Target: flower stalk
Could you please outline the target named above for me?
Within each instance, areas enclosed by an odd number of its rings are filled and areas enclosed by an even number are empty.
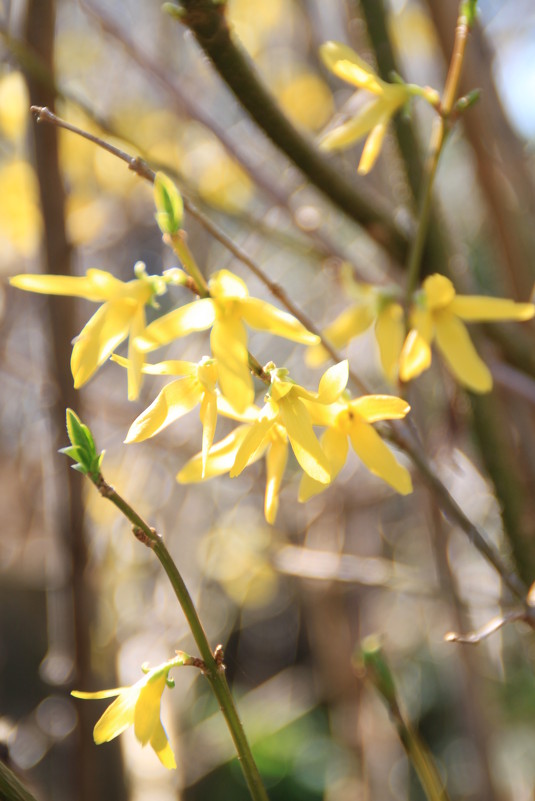
[[[71,448],[77,451],[71,454],[67,448],[66,454],[77,460],[76,469],[88,476],[103,498],[109,500],[131,523],[135,537],[152,550],[160,562],[169,580],[182,609],[204,664],[203,670],[217,699],[227,724],[253,801],[269,801],[226,679],[219,648],[213,653],[190,594],[180,572],[159,533],[146,522],[136,511],[105,479],[100,470],[93,469],[96,450],[90,430],[82,424],[72,410],[67,410],[68,431],[71,442]],[[86,448],[82,449],[80,444],[82,435]],[[98,458],[99,467],[102,459],[102,453]]]

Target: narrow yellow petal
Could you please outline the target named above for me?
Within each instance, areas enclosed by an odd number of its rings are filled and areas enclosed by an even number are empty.
[[[320,340],[318,336],[308,331],[293,315],[278,309],[274,306],[260,299],[250,297],[241,301],[239,306],[242,319],[253,328],[270,332],[277,335],[302,344],[313,345],[317,344]]]
[[[329,428],[323,434],[320,440],[321,445],[330,465],[331,475],[331,479],[334,480],[343,467],[346,461],[348,449],[348,439],[346,434],[334,428]],[[314,496],[324,491],[327,485],[319,482],[314,479],[307,473],[303,473],[299,488],[298,498],[299,502],[305,502]]]
[[[387,378],[392,384],[396,381],[400,356],[405,336],[405,328],[402,307],[397,303],[389,303],[378,315],[375,326],[375,336],[378,344],[381,364]]]
[[[448,311],[435,314],[435,321],[437,345],[445,359],[452,373],[461,384],[475,392],[482,393],[490,391],[492,387],[492,377],[490,371],[477,353],[463,322]]]
[[[188,461],[176,476],[178,483],[195,483],[218,476],[230,471],[235,462],[237,453],[250,427],[247,423],[236,428],[224,439],[213,445],[207,458],[204,476],[203,475],[202,453],[197,454]],[[259,458],[263,455],[262,451],[256,453],[255,458]]]
[[[403,399],[394,396],[384,395],[368,395],[353,400],[348,404],[348,408],[352,411],[356,412],[365,422],[371,423],[383,420],[399,419],[403,419],[410,410],[410,405]]]
[[[455,290],[451,281],[443,275],[437,274],[433,274],[425,279],[423,283],[423,288],[425,292],[428,310],[436,310],[444,308],[450,304],[455,299]]]
[[[275,423],[277,412],[268,404],[263,409],[258,419],[249,427],[239,448],[236,454],[235,462],[230,471],[230,478],[236,477],[244,470],[246,466],[257,460],[254,458],[262,448],[264,451],[268,443],[268,435],[271,428]]]
[[[200,413],[200,418],[203,426],[202,445],[202,477],[204,480],[206,473],[206,466],[208,455],[213,443],[217,420],[217,398],[215,393],[205,392],[201,402]]]
[[[348,120],[341,125],[327,132],[322,138],[319,143],[321,148],[328,151],[344,149],[350,146],[369,133],[377,126],[385,122],[384,105],[380,100],[372,99],[370,102],[364,105],[356,116]]]
[[[45,294],[81,297],[91,301],[103,302],[110,299],[112,294],[111,287],[123,286],[123,282],[116,279],[108,272],[96,270],[89,270],[87,275],[82,277],[72,276],[29,274],[21,274],[8,279],[11,285],[24,290]]]
[[[213,356],[217,359],[219,383],[222,392],[230,403],[238,412],[242,412],[254,402],[254,391],[253,382],[248,364],[247,337],[246,329],[239,319],[231,317],[216,320],[211,332],[210,340]]]
[[[245,282],[233,273],[227,270],[220,270],[211,276],[209,283],[210,294],[216,299],[231,298],[242,299],[248,297],[248,290]]]
[[[92,692],[77,691],[75,690],[71,691],[71,695],[78,698],[91,700],[98,699],[103,699],[117,696],[129,690],[131,687],[121,687],[107,690]]]
[[[108,707],[95,726],[94,731],[94,740],[96,744],[100,744],[108,742],[116,737],[126,730],[134,721],[134,713],[136,704],[140,690],[140,683],[138,683],[119,695],[113,703]]]
[[[410,474],[406,468],[397,462],[396,458],[371,425],[362,421],[354,420],[349,432],[352,445],[354,450],[370,472],[379,477],[404,496],[412,491],[412,482]]]
[[[140,442],[155,435],[173,422],[191,411],[202,399],[203,390],[197,379],[189,376],[172,381],[164,387],[150,406],[139,415],[132,424],[125,439],[125,443]]]
[[[75,388],[81,387],[108,358],[118,345],[125,339],[128,334],[131,319],[135,309],[132,303],[124,301],[109,301],[101,306],[84,327],[76,339],[71,358],[71,367]]]
[[[276,436],[272,441],[267,451],[266,458],[266,469],[267,475],[264,506],[265,519],[269,524],[274,525],[277,514],[279,505],[279,492],[288,457],[288,445],[284,438]]]
[[[136,738],[140,741],[143,746],[148,743],[160,722],[160,707],[162,695],[166,685],[167,673],[163,672],[146,680],[140,690],[135,707],[134,718],[134,731]]]
[[[153,364],[144,362],[142,372],[146,374],[157,375],[171,375],[178,376],[195,375],[197,371],[197,363],[178,360],[165,360],[161,362]],[[123,367],[128,368],[129,362],[127,358],[112,353],[111,360]]]
[[[413,329],[409,333],[406,339],[400,356],[399,367],[399,376],[402,381],[407,382],[418,376],[431,365],[431,347],[417,330]]]
[[[166,769],[176,769],[176,762],[174,754],[169,743],[167,735],[160,721],[158,721],[149,743]]]
[[[162,316],[149,325],[136,344],[139,349],[147,352],[169,343],[178,338],[196,331],[205,330],[213,325],[215,318],[215,309],[214,302],[209,298],[204,298],[185,305]]]
[[[344,360],[328,369],[323,375],[320,380],[318,390],[318,402],[325,404],[331,404],[337,400],[346,388],[349,376],[348,360]]]
[[[339,77],[359,87],[378,94],[382,93],[384,84],[378,77],[373,70],[356,52],[346,45],[334,41],[330,41],[321,45],[319,49],[320,55],[326,67]]]
[[[374,315],[372,304],[360,303],[350,307],[342,312],[323,332],[325,338],[336,348],[341,348],[348,344],[350,340],[364,332],[372,323]],[[309,366],[314,367],[321,365],[330,356],[321,344],[307,349],[305,360]]]
[[[127,368],[128,386],[128,400],[136,400],[139,395],[142,383],[142,370],[144,362],[144,353],[139,350],[135,344],[136,338],[144,331],[146,322],[144,305],[139,305],[131,320],[129,332],[128,353],[129,363]]]
[[[374,126],[366,140],[358,167],[358,173],[362,175],[367,175],[374,165],[379,155],[386,133],[388,125],[390,119],[390,115],[385,116]]]
[[[327,485],[331,480],[330,465],[315,435],[307,408],[301,400],[290,395],[280,400],[280,419],[286,430],[293,450],[297,460],[305,472],[318,481]]]
[[[456,296],[452,302],[449,310],[454,314],[466,322],[491,321],[503,321],[512,320],[523,321],[532,319],[535,314],[535,305],[528,303],[520,303],[507,299],[479,296]]]

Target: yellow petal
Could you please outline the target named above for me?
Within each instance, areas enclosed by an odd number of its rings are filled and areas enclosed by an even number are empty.
[[[388,380],[393,384],[396,380],[400,355],[403,345],[405,334],[405,330],[402,307],[397,303],[389,303],[378,315],[375,326],[375,334],[379,349],[381,365]]]
[[[108,742],[118,736],[130,726],[134,721],[135,707],[140,690],[140,683],[138,683],[119,695],[113,703],[108,707],[95,726],[94,731],[94,740],[96,744]]]
[[[409,333],[406,339],[400,356],[399,367],[399,376],[402,381],[407,382],[418,376],[430,366],[431,362],[431,347],[417,330],[413,329]]]
[[[334,480],[344,465],[347,457],[348,447],[348,440],[346,435],[335,428],[329,428],[323,434],[320,440],[320,443],[329,462],[331,471],[331,479]],[[300,484],[298,496],[299,502],[305,502],[314,496],[322,492],[326,489],[326,485],[317,481],[310,477],[307,473],[303,473]]]
[[[165,360],[155,364],[145,362],[142,367],[142,372],[146,374],[157,375],[172,375],[176,376],[195,375],[197,371],[197,363],[178,360]],[[126,358],[113,353],[110,359],[123,367],[128,368],[130,362]]]
[[[393,454],[372,426],[362,421],[354,420],[349,432],[352,445],[355,451],[361,460],[370,471],[382,479],[400,493],[406,495],[412,491],[412,482],[410,474],[405,467],[398,463]]]
[[[71,358],[71,367],[75,388],[81,387],[108,358],[115,349],[127,336],[132,316],[135,311],[135,306],[130,302],[122,301],[110,301],[101,306],[84,327],[76,339]]]
[[[482,393],[490,391],[493,383],[491,373],[476,351],[464,324],[448,311],[437,313],[435,317],[436,336],[437,344],[451,371],[461,384],[475,392]]]
[[[205,472],[203,477],[202,453],[198,454],[188,461],[176,476],[178,483],[196,483],[206,479],[218,476],[230,471],[235,462],[237,453],[248,431],[250,426],[246,424],[236,428],[224,439],[213,445],[207,458]],[[256,453],[255,458],[259,458],[263,455],[263,451]]]
[[[88,277],[80,277],[53,275],[20,274],[9,279],[9,283],[17,288],[43,294],[47,294],[80,297],[93,301],[104,301],[108,299],[108,295],[104,290]]]
[[[371,324],[374,317],[373,304],[369,303],[362,303],[352,306],[342,312],[330,325],[325,328],[324,333],[325,337],[337,348],[345,346],[352,339],[363,333]]]
[[[358,167],[358,173],[364,175],[368,173],[374,165],[378,157],[386,134],[388,123],[390,119],[390,115],[383,115],[382,119],[374,126],[366,140]]]
[[[91,700],[96,699],[103,699],[117,696],[129,690],[131,687],[121,687],[107,690],[92,692],[77,691],[75,690],[71,691],[71,695],[78,698]]]
[[[228,317],[216,321],[211,332],[210,340],[213,356],[217,359],[219,383],[222,392],[230,403],[239,412],[243,411],[254,402],[254,391],[252,379],[248,364],[247,337],[246,329],[238,318]]]
[[[160,707],[162,695],[166,685],[167,673],[164,672],[159,675],[152,676],[144,682],[138,695],[138,699],[135,706],[134,719],[134,731],[136,738],[140,741],[143,746],[148,743],[160,722]]]
[[[196,331],[204,330],[213,325],[215,318],[215,307],[213,301],[209,298],[204,298],[185,305],[162,316],[149,325],[136,344],[143,351],[149,351],[171,342],[175,339],[189,334]]]
[[[128,353],[129,361],[127,370],[128,382],[128,400],[134,400],[138,398],[142,382],[142,370],[144,362],[144,354],[135,346],[136,338],[144,331],[146,322],[144,305],[139,305],[132,318],[129,331]]]
[[[384,395],[368,395],[355,399],[348,404],[348,409],[357,413],[366,422],[371,423],[383,420],[400,419],[404,418],[410,410],[410,405],[403,399],[394,396]]]
[[[372,131],[376,126],[384,124],[388,121],[388,115],[385,119],[384,105],[380,100],[374,99],[364,105],[357,115],[341,125],[326,133],[319,142],[321,148],[329,151],[347,148]]]
[[[278,309],[274,306],[259,299],[250,297],[241,301],[239,306],[242,319],[253,328],[270,332],[296,342],[309,345],[317,344],[320,340],[318,336],[308,331],[293,315]]]
[[[468,322],[487,321],[499,321],[514,320],[523,321],[531,319],[535,314],[535,305],[528,303],[520,303],[507,299],[479,296],[456,296],[450,307],[450,311],[463,320]]]
[[[248,297],[248,290],[245,282],[233,273],[227,270],[220,270],[211,277],[209,283],[210,294],[215,298],[233,298],[242,299]]]
[[[425,292],[428,310],[436,310],[444,308],[450,304],[455,297],[455,290],[451,281],[447,278],[439,274],[433,274],[425,279],[423,283],[423,288]]]
[[[270,404],[266,404],[257,420],[249,427],[237,452],[234,464],[230,471],[230,478],[238,476],[246,466],[256,460],[258,452],[262,449],[262,453],[266,446],[267,448],[269,431],[276,421],[277,411]]]
[[[173,752],[169,743],[167,735],[160,721],[158,721],[154,731],[150,740],[150,744],[163,765],[168,769],[176,769],[176,761]]]
[[[339,77],[357,86],[377,94],[382,94],[384,84],[378,77],[373,70],[356,52],[346,45],[332,41],[320,45],[320,55],[326,67]]]
[[[281,399],[279,406],[280,420],[286,429],[295,457],[305,472],[318,481],[325,484],[331,481],[330,466],[326,457],[315,435],[307,408],[301,400],[291,395]]]
[[[201,403],[200,412],[200,418],[203,426],[202,445],[202,478],[205,479],[206,469],[206,464],[209,452],[212,446],[215,433],[217,418],[217,398],[215,393],[205,392]]]
[[[164,387],[150,406],[141,413],[132,424],[125,439],[125,443],[140,442],[155,435],[173,422],[191,411],[202,399],[203,391],[198,381],[194,378],[188,376],[174,381]]]
[[[266,469],[267,475],[264,506],[265,519],[271,525],[275,523],[279,505],[279,495],[280,487],[287,462],[288,454],[288,446],[284,437],[278,436],[273,438],[266,455]]]
[[[318,402],[325,404],[329,404],[335,402],[346,388],[349,375],[348,360],[343,361],[331,367],[325,372],[320,380],[318,390]]]

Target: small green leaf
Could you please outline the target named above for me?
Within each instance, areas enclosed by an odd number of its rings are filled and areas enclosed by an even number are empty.
[[[181,229],[183,220],[183,202],[180,193],[172,181],[163,172],[157,172],[154,183],[154,198],[157,211],[155,217],[162,233],[172,234],[176,233]]]
[[[94,481],[98,478],[100,471],[100,464],[103,456],[103,452],[99,455],[97,452],[94,440],[90,430],[71,409],[67,409],[66,418],[68,435],[71,445],[61,449],[59,452],[71,458],[75,463],[72,468],[84,474],[89,475]]]

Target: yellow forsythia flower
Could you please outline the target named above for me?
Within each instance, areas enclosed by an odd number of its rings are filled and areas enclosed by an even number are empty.
[[[203,427],[202,452],[202,466],[203,478],[206,465],[206,459],[214,438],[217,418],[217,397],[216,393],[217,367],[214,360],[204,357],[198,364],[186,361],[170,360],[155,364],[143,364],[142,373],[157,375],[178,375],[185,376],[166,385],[161,391],[151,405],[140,414],[132,424],[125,440],[126,443],[140,442],[155,435],[200,404],[200,417]],[[113,360],[125,367],[129,366],[128,360],[113,355]]]
[[[323,44],[320,48],[320,54],[327,68],[344,80],[371,93],[372,97],[363,106],[357,115],[337,128],[327,133],[320,143],[323,148],[329,150],[347,148],[365,135],[367,138],[358,168],[358,173],[365,174],[371,170],[379,154],[386,132],[389,121],[396,112],[404,106],[414,92],[414,88],[403,84],[391,84],[381,80],[370,66],[346,45],[331,41]]]
[[[100,744],[110,741],[125,731],[129,726],[133,725],[136,738],[144,746],[149,743],[164,766],[169,769],[176,769],[176,761],[160,718],[160,708],[162,695],[166,685],[173,686],[172,682],[168,677],[171,669],[188,663],[190,657],[179,651],[176,657],[152,669],[144,669],[145,675],[133,686],[95,692],[72,691],[71,695],[83,699],[103,699],[117,696],[115,701],[108,707],[95,726],[94,731],[94,742]]]
[[[482,393],[490,391],[492,387],[492,375],[477,353],[463,322],[522,321],[531,319],[535,314],[535,305],[528,303],[518,303],[511,300],[481,296],[458,296],[451,281],[442,275],[434,274],[424,280],[422,290],[416,295],[410,316],[411,329],[406,339],[401,353],[399,374],[402,381],[408,381],[416,377],[431,365],[431,343],[435,341],[449,368],[460,384],[475,392]]]
[[[244,323],[254,328],[266,331],[303,344],[316,344],[320,339],[310,332],[291,315],[262,300],[250,297],[245,282],[227,270],[221,270],[212,276],[209,282],[210,297],[197,300],[164,315],[149,325],[138,343],[139,347],[147,352],[193,332],[211,328],[211,349],[218,366],[218,380],[222,392],[235,409],[242,412],[254,402],[254,389],[248,361],[247,332]]]
[[[264,511],[267,523],[274,524],[279,504],[279,492],[288,457],[288,440],[302,469],[315,477],[318,483],[327,484],[330,480],[330,467],[313,430],[309,410],[304,404],[305,399],[309,407],[331,403],[339,397],[347,382],[349,365],[344,361],[326,371],[321,380],[317,393],[310,392],[291,381],[284,370],[264,368],[271,376],[272,382],[263,410],[251,406],[242,416],[232,415],[244,422],[223,440],[213,446],[207,458],[205,475],[206,479],[229,472],[231,477],[239,475],[246,467],[266,455],[266,485]],[[202,480],[202,463],[200,454],[191,459],[177,475],[177,480],[183,484]],[[222,413],[229,413],[221,408]]]
[[[327,426],[327,430],[322,436],[320,442],[330,464],[332,480],[336,477],[346,462],[348,450],[348,436],[355,452],[370,472],[379,477],[404,496],[412,491],[412,482],[408,470],[398,462],[371,424],[378,421],[404,418],[411,408],[403,399],[386,395],[370,395],[347,401],[341,401],[322,408],[316,404],[311,412],[312,419],[315,424]],[[299,501],[303,502],[325,489],[325,485],[304,474],[299,489]]]
[[[53,275],[21,274],[11,278],[10,283],[19,289],[45,294],[80,297],[103,304],[91,318],[76,338],[71,357],[71,367],[75,388],[79,388],[89,380],[96,371],[125,339],[129,338],[128,396],[130,400],[137,398],[141,384],[141,376],[144,357],[136,345],[136,338],[142,335],[145,330],[145,305],[153,301],[154,297],[165,292],[166,281],[158,276],[146,276],[144,264],[138,262],[134,269],[138,278],[128,282],[121,281],[108,272],[91,268],[84,277]]]
[[[357,284],[347,276],[344,284],[356,302],[345,310],[329,325],[323,331],[325,338],[336,348],[344,347],[354,338],[363,333],[374,323],[374,331],[379,350],[381,364],[386,377],[393,383],[397,378],[398,362],[405,335],[404,315],[401,305],[395,301],[393,291],[364,284]],[[328,358],[327,352],[321,344],[307,349],[306,362],[311,366],[318,366]]]

